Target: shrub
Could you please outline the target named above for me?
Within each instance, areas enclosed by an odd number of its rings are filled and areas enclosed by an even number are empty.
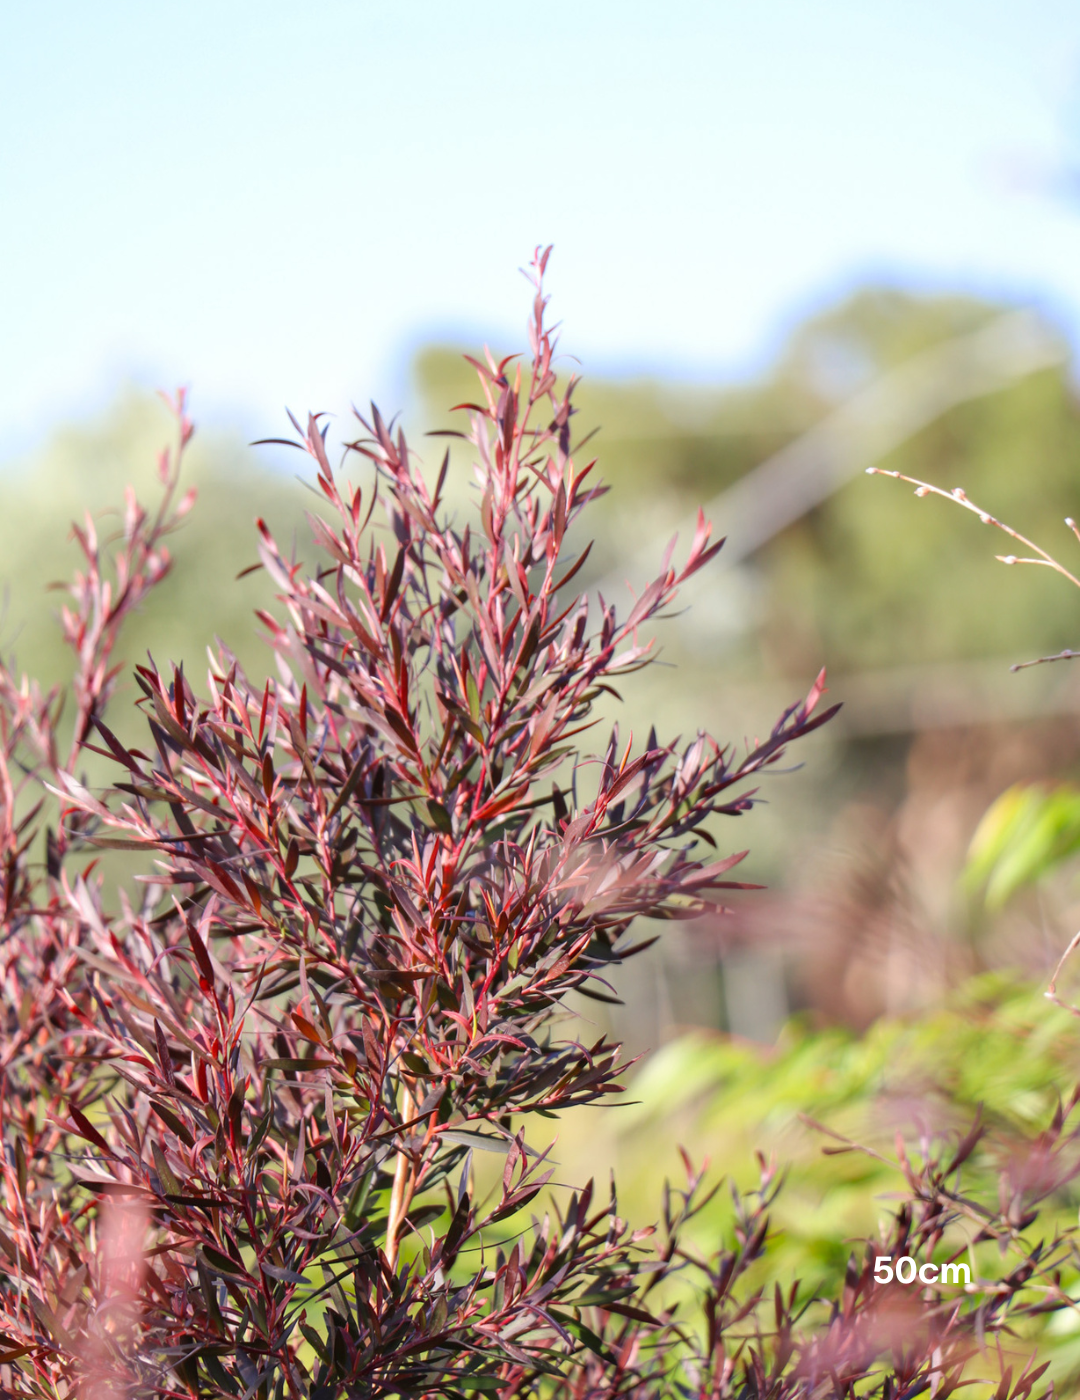
[[[169,569],[163,541],[191,501],[173,505],[190,424],[178,400],[179,448],[162,459],[163,502],[153,515],[129,498],[120,535],[103,545],[90,523],[76,535],[86,559],[62,622],[75,656],[73,742],[60,758],[61,694],[0,677],[4,932],[0,1383],[6,1396],[125,1397],[594,1396],[950,1394],[980,1340],[1029,1308],[1064,1305],[1058,1281],[1029,1303],[1024,1288],[1059,1264],[1064,1246],[1028,1248],[1031,1204],[1062,1180],[1071,1142],[1062,1114],[1041,1141],[1040,1171],[1006,1168],[1000,1209],[961,1196],[956,1173],[979,1136],[902,1161],[908,1194],[884,1242],[850,1263],[841,1296],[823,1311],[797,1289],[756,1283],[777,1176],[765,1162],[757,1190],[734,1198],[731,1240],[700,1260],[684,1240],[714,1191],[688,1163],[686,1189],[667,1193],[660,1232],[633,1231],[590,1185],[558,1193],[547,1156],[529,1146],[530,1121],[618,1093],[618,1046],[565,1036],[558,1020],[570,992],[608,997],[607,971],[630,953],[636,918],[691,918],[714,909],[742,855],[713,858],[710,819],[749,810],[748,781],[833,712],[815,715],[823,680],[742,756],[701,733],[687,745],[610,741],[591,759],[578,748],[597,702],[653,656],[641,633],[717,550],[701,517],[684,565],[673,567],[674,547],[624,620],[569,589],[586,556],[568,557],[567,533],[600,489],[571,453],[573,378],[559,386],[542,288],[546,252],[536,257],[529,365],[477,361],[481,399],[469,406],[479,491],[471,522],[458,530],[443,505],[450,454],[429,486],[404,439],[373,408],[345,461],[374,475],[366,491],[332,468],[319,419],[299,428],[325,514],[310,516],[320,563],[306,569],[260,524],[260,555],[283,610],[262,612],[280,679],[255,686],[221,645],[200,696],[182,671],[136,666],[147,736],[143,749],[124,745],[107,722],[119,625]],[[876,1253],[929,1255],[959,1216],[973,1219],[1006,1261],[965,1309],[946,1288],[874,1284]],[[499,1153],[502,1175],[485,1199],[476,1186],[473,1153]],[[112,785],[95,792],[79,774],[92,753],[113,765]],[[104,848],[138,863],[113,889],[96,854]],[[680,1275],[697,1281],[699,1307],[679,1310],[667,1290]],[[1028,1396],[1038,1371],[1004,1374],[997,1395]],[[547,1213],[526,1221],[523,1211],[547,1187]]]

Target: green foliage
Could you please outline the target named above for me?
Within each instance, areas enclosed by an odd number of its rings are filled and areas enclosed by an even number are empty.
[[[1080,850],[1080,790],[1074,784],[1060,784],[1048,787],[1036,784],[1016,784],[1005,791],[987,810],[973,837],[963,880],[971,894],[983,890],[986,907],[992,911],[1000,910],[1019,889],[1034,884]]]
[[[962,1133],[980,1113],[988,1136],[964,1169],[968,1184],[994,1196],[1003,1166],[1022,1142],[1039,1131],[1080,1079],[1080,1051],[1075,1018],[1047,1002],[1040,989],[1003,974],[987,974],[966,984],[947,1004],[916,1017],[883,1017],[861,1036],[841,1028],[815,1029],[807,1020],[791,1022],[774,1050],[703,1031],[682,1037],[652,1055],[630,1084],[630,1105],[618,1111],[617,1160],[624,1206],[634,1218],[647,1210],[663,1171],[655,1143],[675,1140],[739,1182],[747,1180],[755,1149],[774,1157],[784,1174],[784,1188],[771,1209],[776,1232],[769,1258],[769,1283],[786,1287],[797,1277],[809,1291],[828,1295],[843,1279],[853,1239],[875,1234],[889,1220],[904,1182],[896,1135],[916,1157],[939,1134]],[[1071,1374],[1080,1364],[1080,1325],[1069,1315],[1060,1316],[1040,1338],[1053,1355],[1056,1375]],[[1041,1235],[1075,1226],[1080,1194],[1074,1182],[1057,1192],[1038,1222]],[[698,1222],[701,1244],[728,1227],[731,1207],[720,1197]],[[872,1152],[836,1152],[841,1138],[867,1146]],[[1080,1276],[1073,1268],[1069,1285],[1074,1291]]]

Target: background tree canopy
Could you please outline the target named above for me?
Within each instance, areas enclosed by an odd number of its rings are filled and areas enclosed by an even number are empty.
[[[669,624],[660,639],[667,663],[642,679],[624,721],[643,734],[652,720],[678,728],[703,722],[721,733],[753,733],[827,665],[833,698],[846,702],[839,721],[820,736],[810,768],[786,783],[782,801],[755,812],[748,836],[755,877],[780,891],[832,866],[835,845],[862,870],[863,852],[850,831],[886,830],[899,808],[915,760],[935,733],[963,734],[973,743],[996,720],[1034,724],[1028,738],[992,745],[997,764],[969,756],[982,785],[961,774],[953,785],[968,801],[946,844],[956,862],[983,809],[1002,789],[1046,770],[1046,715],[1070,715],[1077,707],[1062,667],[1009,674],[1005,663],[1077,645],[1076,599],[1060,579],[1037,569],[1020,576],[993,561],[1002,542],[976,520],[857,472],[736,566],[711,565],[685,617]],[[599,538],[581,577],[587,586],[621,591],[639,550],[657,559],[669,535],[697,505],[719,496],[897,368],[992,324],[1010,309],[956,296],[920,296],[872,287],[798,326],[768,371],[752,384],[726,385],[604,378],[584,368],[575,437],[599,430],[588,446],[610,491],[598,508]],[[232,560],[246,538],[255,562],[255,510],[304,557],[309,497],[280,449],[250,448],[222,431],[197,434],[188,477],[201,493],[198,505],[172,540],[176,572],[125,636],[129,659],[182,660],[192,674],[202,673],[208,635],[221,635],[255,676],[270,667],[269,652],[251,638],[247,619],[271,594],[263,573],[236,579]],[[71,518],[116,499],[125,480],[146,485],[169,426],[162,405],[129,393],[101,421],[63,428],[32,459],[7,465],[0,531],[0,573],[8,596],[2,641],[23,666],[49,680],[62,672],[50,582],[70,570],[75,545],[62,545]],[[1080,419],[1064,357],[1000,390],[956,404],[877,462],[949,487],[962,483],[974,499],[1066,557],[1074,546],[1061,517],[1080,513]],[[723,1024],[729,996],[695,964],[689,973],[673,966],[671,995],[629,1026],[630,1042],[654,1043],[666,1024]],[[470,399],[474,376],[459,347],[435,347],[416,356],[414,397],[405,415],[412,428],[455,427],[435,406]],[[946,860],[921,896],[954,917],[955,873]],[[784,999],[789,1006],[814,997],[787,966]],[[451,469],[451,488],[463,500],[472,478],[460,454]],[[738,552],[738,524],[725,519],[723,497],[714,524]],[[860,891],[893,878],[889,871],[860,875]],[[878,813],[870,823],[843,814],[861,803]],[[445,446],[439,438],[425,441],[432,471]],[[1057,736],[1050,747],[1072,763],[1073,743]],[[968,748],[950,742],[951,761]]]

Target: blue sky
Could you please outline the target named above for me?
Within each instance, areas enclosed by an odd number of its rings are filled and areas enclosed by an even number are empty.
[[[517,270],[538,240],[557,244],[550,282],[568,348],[594,371],[645,370],[702,377],[752,373],[797,318],[864,279],[963,289],[1045,304],[1080,341],[1080,206],[1014,171],[1054,173],[1080,152],[1080,7],[1052,0],[839,0],[583,1],[524,6],[471,1],[265,0],[54,2],[10,7],[0,68],[0,461],[29,449],[60,420],[100,410],[125,382],[193,385],[195,415],[254,434],[279,430],[282,406],[338,409],[374,394],[390,410],[402,405],[411,351],[432,336],[519,343],[528,300]]]

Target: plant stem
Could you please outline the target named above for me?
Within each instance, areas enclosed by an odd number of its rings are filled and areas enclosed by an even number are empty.
[[[412,1196],[411,1166],[408,1154],[403,1148],[398,1150],[394,1180],[390,1198],[386,1242],[386,1256],[392,1270],[396,1267],[399,1233]],[[406,1083],[402,1091],[402,1121],[406,1123],[411,1119],[415,1111],[415,1106],[410,1088]]]

